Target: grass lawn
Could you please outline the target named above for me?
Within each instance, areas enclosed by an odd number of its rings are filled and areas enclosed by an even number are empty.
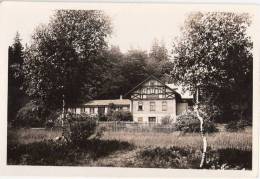
[[[199,134],[191,133],[184,134],[179,132],[167,133],[152,133],[146,132],[142,133],[122,132],[105,132],[103,136],[100,140],[92,140],[88,141],[80,147],[76,147],[71,145],[64,145],[46,140],[61,136],[61,130],[29,129],[8,129],[8,164],[37,165],[59,165],[101,166],[124,167],[182,168],[197,168],[201,155],[201,139]],[[246,130],[235,132],[219,132],[207,135],[209,149],[208,152],[208,168],[223,168],[223,166],[229,166],[225,169],[251,169],[252,129],[248,127]]]

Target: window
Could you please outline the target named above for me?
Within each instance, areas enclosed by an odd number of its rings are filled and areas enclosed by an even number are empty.
[[[85,112],[85,108],[80,108],[80,113],[84,113]]]
[[[150,111],[155,111],[155,102],[150,102]]]
[[[75,113],[74,114],[76,113],[76,108],[71,108],[71,113]]]
[[[149,123],[156,123],[156,117],[149,117],[148,119]]]
[[[162,104],[162,111],[167,111],[167,101],[163,101]]]
[[[90,114],[94,114],[95,110],[95,108],[94,107],[90,107]]]
[[[138,117],[138,122],[141,123],[143,122],[143,117]]]
[[[153,82],[152,80],[150,83],[150,86],[154,86],[155,84],[154,80]]]
[[[142,102],[138,102],[138,111],[142,111],[143,109],[143,103]]]
[[[105,107],[98,107],[98,113],[99,115],[104,114],[105,114]]]

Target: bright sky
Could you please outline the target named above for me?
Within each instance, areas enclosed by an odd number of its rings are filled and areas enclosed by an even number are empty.
[[[185,18],[185,12],[174,7],[168,8],[159,8],[155,6],[150,7],[136,6],[131,6],[117,7],[118,6],[112,8],[108,7],[104,7],[104,10],[107,15],[111,17],[113,26],[113,34],[109,40],[109,44],[119,46],[122,51],[125,52],[130,49],[136,49],[149,50],[154,40],[156,39],[165,43],[167,47],[171,45],[175,36],[177,35],[182,24]],[[9,44],[12,44],[15,35],[17,31],[20,33],[23,43],[30,43],[31,35],[37,25],[48,22],[50,17],[53,13],[53,9],[57,9],[55,7],[39,6],[32,6],[22,3],[8,5],[5,9],[8,16],[8,33],[6,37]]]
[[[132,49],[136,49],[149,50],[154,40],[156,39],[164,42],[167,48],[170,49],[174,39],[178,34],[187,14],[193,11],[231,11],[233,7],[235,11],[240,12],[246,10],[247,6],[223,5],[225,6],[209,5],[205,6],[200,4],[196,5],[164,4],[143,4],[139,3],[133,4],[122,3],[120,4],[110,3],[106,4],[102,3],[46,3],[13,2],[4,2],[2,5],[2,9],[6,17],[6,22],[5,23],[8,29],[5,34],[5,38],[9,45],[12,44],[15,35],[17,31],[20,32],[23,43],[30,43],[31,36],[35,27],[42,23],[48,23],[50,17],[55,9],[103,9],[107,15],[111,17],[113,26],[113,34],[109,40],[109,44],[119,46],[122,52]]]

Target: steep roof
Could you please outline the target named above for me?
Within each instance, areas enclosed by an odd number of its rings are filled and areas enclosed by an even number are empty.
[[[193,99],[193,94],[189,91],[184,91],[182,86],[177,86],[174,84],[166,84],[167,86],[173,89],[180,94],[182,99]]]
[[[128,92],[123,96],[125,96],[129,95],[131,93],[136,90],[145,83],[150,80],[153,79],[159,82],[167,88],[175,93],[177,93],[179,95],[175,90],[175,89],[170,88],[169,86],[165,85],[166,84],[154,76],[152,75],[151,75],[143,81],[133,88]]]
[[[83,105],[90,106],[102,106],[106,105],[106,106],[112,103],[116,105],[130,105],[131,101],[128,99],[112,99],[108,100],[92,100],[88,102],[83,104]]]

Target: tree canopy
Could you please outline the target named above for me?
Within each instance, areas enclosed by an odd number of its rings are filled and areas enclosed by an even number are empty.
[[[174,43],[173,50],[174,59],[173,60],[173,69],[171,72],[171,76],[177,81],[188,87],[190,91],[195,91],[195,88],[199,87],[200,93],[204,100],[209,100],[211,104],[216,104],[223,110],[228,109],[234,112],[234,108],[238,108],[240,115],[240,119],[246,112],[250,112],[252,100],[252,61],[253,59],[251,50],[253,46],[251,39],[247,34],[247,30],[251,22],[249,15],[244,13],[216,12],[203,13],[199,12],[190,14],[186,20],[181,30],[181,36],[177,38]]]
[[[95,95],[95,89],[99,83],[103,69],[103,58],[96,58],[101,55],[107,46],[107,38],[112,31],[110,20],[102,11],[96,10],[57,10],[48,24],[38,26],[32,36],[32,42],[28,49],[26,49],[24,70],[26,93],[34,98],[44,101],[49,107],[57,108],[61,107],[62,94],[65,96],[66,105],[73,105],[82,100],[92,99]]]
[[[14,119],[16,115],[16,113],[19,109],[27,100],[26,101],[26,96],[22,90],[23,77],[22,72],[22,67],[24,59],[24,48],[21,42],[20,34],[17,32],[13,43],[8,49],[8,122],[12,122]]]

